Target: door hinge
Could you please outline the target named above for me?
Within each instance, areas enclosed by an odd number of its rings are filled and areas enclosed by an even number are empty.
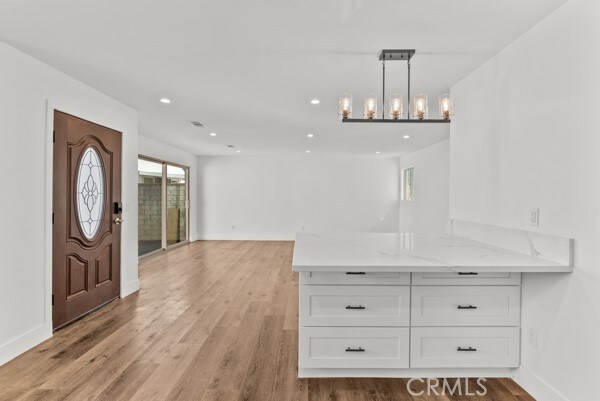
[[[54,129],[53,131],[53,143],[55,143],[56,136],[56,132]]]
[[[52,306],[54,306],[54,301],[55,297],[53,292],[52,297]]]
[[[52,224],[56,223],[55,222],[55,214],[56,213],[52,212]]]

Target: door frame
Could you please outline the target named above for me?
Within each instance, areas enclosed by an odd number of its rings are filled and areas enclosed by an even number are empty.
[[[34,329],[37,335],[31,337],[31,347],[53,336],[52,305],[53,282],[52,278],[53,270],[53,226],[52,222],[53,204],[53,190],[54,142],[53,138],[54,126],[54,111],[60,111],[97,124],[113,129],[122,133],[122,143],[121,162],[122,166],[121,177],[121,186],[122,198],[125,203],[126,196],[123,190],[123,185],[126,168],[126,154],[124,146],[126,135],[133,135],[127,127],[115,126],[114,121],[107,121],[93,108],[99,108],[101,105],[89,104],[82,105],[77,102],[54,99],[47,99],[46,103],[45,168],[44,203],[44,260],[39,263],[43,265],[44,279],[44,319],[42,324]],[[120,296],[123,297],[137,290],[131,291],[131,285],[123,280],[124,250],[124,235],[121,235],[121,269]],[[138,224],[135,220],[130,224]],[[127,213],[129,218],[132,213]]]
[[[165,179],[162,180],[162,186],[161,197],[163,197],[162,201],[161,216],[162,221],[161,234],[161,248],[143,255],[138,256],[139,261],[145,259],[175,248],[186,245],[190,243],[190,205],[190,177],[191,171],[190,167],[182,164],[169,161],[154,157],[138,154],[138,161],[139,159],[162,164],[163,178],[166,178],[166,173],[167,165],[183,168],[186,172],[186,181],[185,185],[186,191],[186,240],[172,245],[168,246],[166,242],[167,220],[166,210],[167,206],[164,200],[167,184]],[[139,227],[139,221],[138,225],[137,230]]]

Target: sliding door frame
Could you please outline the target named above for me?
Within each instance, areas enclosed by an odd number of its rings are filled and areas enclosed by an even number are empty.
[[[189,244],[190,222],[190,170],[189,166],[139,154],[137,158],[162,165],[161,196],[161,248],[138,257],[139,260],[145,259],[178,247]],[[186,197],[185,202],[186,218],[185,222],[186,228],[186,238],[185,240],[172,245],[167,245],[167,167],[168,165],[181,168],[185,171],[185,185]]]
[[[189,244],[190,222],[190,167],[184,165],[167,161],[163,161],[164,192],[164,199],[165,203],[164,208],[164,217],[165,224],[163,225],[164,229],[164,234],[163,238],[164,244],[164,249],[167,250],[173,249],[184,245]],[[185,224],[186,226],[186,239],[175,244],[171,245],[167,245],[167,206],[166,202],[167,190],[167,167],[168,165],[181,168],[185,171],[185,186],[186,196],[184,208],[186,212]]]

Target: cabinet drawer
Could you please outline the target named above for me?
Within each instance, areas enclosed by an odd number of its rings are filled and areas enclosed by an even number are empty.
[[[365,271],[361,272],[300,272],[300,284],[327,285],[410,285],[410,273],[390,272],[368,272]]]
[[[299,334],[299,367],[304,368],[409,368],[409,328],[367,328],[345,327],[301,327]]]
[[[324,286],[300,285],[300,326],[408,326],[410,309],[410,286]]]
[[[521,273],[495,272],[448,272],[446,273],[412,273],[412,284],[415,285],[519,285],[521,281]]]
[[[419,286],[412,287],[411,326],[518,326],[520,322],[520,286],[452,286],[448,287],[436,286]]]
[[[411,345],[410,364],[412,368],[454,368],[519,367],[519,327],[487,327],[449,328],[433,327],[431,328],[411,328]]]

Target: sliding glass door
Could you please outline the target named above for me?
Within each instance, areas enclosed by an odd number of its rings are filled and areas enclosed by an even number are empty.
[[[187,170],[181,167],[167,164],[166,188],[167,194],[167,237],[166,235],[167,247],[182,242],[187,241],[187,207],[188,203],[187,192]]]
[[[154,161],[139,159],[138,162],[138,255],[141,256],[163,249],[162,238],[163,227],[162,220],[162,209],[163,165]]]
[[[189,210],[189,200],[188,179],[189,171],[187,167],[163,161],[140,156],[138,160],[138,256],[144,256],[167,249],[168,247],[188,242]]]

